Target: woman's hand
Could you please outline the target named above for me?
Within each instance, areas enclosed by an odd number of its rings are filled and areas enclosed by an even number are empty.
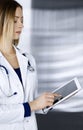
[[[31,111],[34,111],[44,109],[45,107],[52,106],[53,105],[54,99],[55,97],[60,96],[59,94],[47,92],[48,93],[43,93],[43,94],[33,101],[29,103],[31,108]]]

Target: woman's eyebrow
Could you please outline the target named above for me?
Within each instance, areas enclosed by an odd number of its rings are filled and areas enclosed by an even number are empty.
[[[15,16],[16,18],[20,18],[19,16]],[[21,17],[22,19],[23,17],[24,16]]]

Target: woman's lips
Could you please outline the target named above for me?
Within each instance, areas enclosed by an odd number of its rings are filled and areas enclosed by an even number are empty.
[[[20,31],[16,31],[16,33],[20,34],[22,32]]]

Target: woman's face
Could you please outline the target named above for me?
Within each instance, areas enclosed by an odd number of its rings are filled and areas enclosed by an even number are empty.
[[[20,39],[19,38],[22,31],[23,25],[23,12],[21,8],[19,6],[16,10],[15,14],[14,23],[14,40]]]

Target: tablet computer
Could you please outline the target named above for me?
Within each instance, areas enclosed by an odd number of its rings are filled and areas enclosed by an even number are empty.
[[[56,93],[62,95],[58,97],[55,97],[55,99],[53,105],[51,107],[47,107],[43,110],[45,113],[49,111],[47,110],[50,110],[56,105],[60,103],[68,98],[69,98],[79,91],[81,88],[80,84],[77,78],[75,78],[71,80],[66,83],[53,91],[52,93]]]

